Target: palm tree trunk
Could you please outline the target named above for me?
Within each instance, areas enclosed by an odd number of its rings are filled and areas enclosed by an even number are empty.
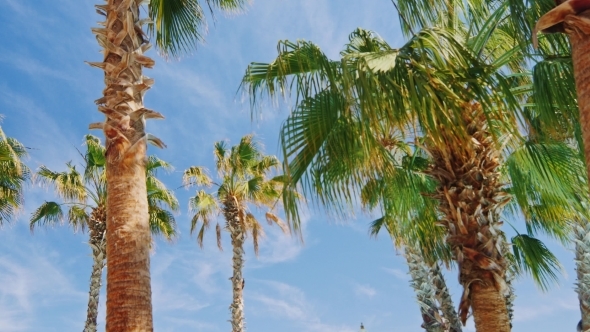
[[[500,294],[497,289],[493,280],[472,281],[470,289],[474,320],[477,332],[489,332],[510,331],[511,328],[506,308],[506,302],[505,297]]]
[[[224,215],[227,221],[227,225],[230,232],[233,251],[232,263],[233,265],[233,276],[231,277],[233,298],[231,306],[230,304],[232,332],[244,332],[244,314],[243,291],[244,281],[242,273],[244,261],[244,253],[243,246],[245,238],[245,229],[239,204],[235,198],[229,197],[225,202],[224,211]]]
[[[83,332],[97,332],[97,322],[99,298],[100,291],[102,280],[102,272],[105,265],[105,255],[106,243],[104,242],[97,245],[91,244],[93,255],[93,262],[92,272],[90,280],[90,288],[86,323]]]
[[[590,330],[590,224],[582,220],[580,224],[574,225],[574,237],[576,256],[577,285],[576,290],[578,294],[579,301],[582,319],[582,331],[586,331]]]
[[[582,132],[588,179],[590,179],[590,58],[588,55],[590,51],[590,35],[587,34],[590,29],[589,23],[577,22],[577,23],[586,25],[585,32],[581,31],[578,26],[568,26],[566,30],[573,30],[569,35],[572,51],[572,56],[580,117],[580,124]],[[574,233],[576,244],[576,258],[578,285],[577,288],[582,318],[582,331],[590,331],[590,260],[587,255],[590,253],[590,241],[585,239],[587,234],[590,234],[590,227],[586,225],[576,225]],[[564,1],[558,1],[559,4]]]
[[[568,27],[574,31],[569,34],[572,50],[572,56],[577,94],[580,117],[586,162],[588,177],[590,180],[590,57],[588,57],[590,50],[590,37],[587,33],[590,29],[590,25],[586,23],[585,32],[581,31],[579,27],[573,26]],[[575,22],[581,24],[585,24],[582,22]]]
[[[107,5],[97,6],[98,12],[106,16],[106,21],[100,24],[105,27],[92,29],[103,49],[104,58],[103,62],[89,64],[104,70],[106,87],[103,92],[103,97],[96,101],[99,110],[106,115],[106,121],[101,125],[106,136],[107,220],[107,277],[106,332],[153,331],[149,261],[149,247],[151,240],[149,225],[145,167],[147,137],[145,131],[145,119],[155,112],[143,108],[143,94],[154,82],[142,75],[142,67],[152,67],[155,62],[142,54],[150,47],[145,39],[139,23],[139,8],[140,0],[108,0]]]
[[[421,314],[423,321],[422,327],[428,332],[445,332],[445,324],[437,306],[436,299],[436,290],[433,286],[432,277],[429,266],[423,259],[418,250],[409,245],[405,246],[405,255],[411,278],[411,285],[415,290],[417,301],[419,305]]]
[[[436,289],[436,296],[438,300],[443,316],[447,322],[448,326],[447,331],[452,332],[462,332],[462,327],[451,296],[439,266],[438,264],[434,264],[431,269],[432,281]]]
[[[93,263],[92,272],[90,280],[90,288],[86,323],[83,332],[97,332],[97,323],[99,296],[102,280],[102,272],[105,265],[106,253],[106,240],[105,236],[106,228],[106,208],[102,205],[95,208],[92,212],[89,219],[89,231],[90,235],[89,244],[91,246],[93,255]]]
[[[499,216],[503,206],[509,202],[509,196],[503,192],[498,169],[501,157],[499,149],[487,127],[488,120],[478,103],[465,103],[462,119],[457,119],[457,126],[463,126],[464,133],[449,129],[441,128],[440,136],[428,137],[427,148],[434,160],[432,167],[426,172],[439,181],[439,187],[433,197],[439,201],[439,210],[444,216],[439,222],[448,229],[447,241],[459,266],[459,280],[464,289],[459,308],[459,313],[462,323],[466,323],[469,309],[472,309],[477,332],[510,332],[510,325],[506,303],[507,287],[504,277],[506,270],[506,262],[501,251],[502,241]]]

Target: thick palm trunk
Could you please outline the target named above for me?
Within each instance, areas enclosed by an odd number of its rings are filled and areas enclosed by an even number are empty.
[[[502,192],[502,185],[499,180],[500,175],[498,171],[500,153],[487,126],[487,121],[478,103],[465,103],[463,117],[457,124],[463,126],[465,132],[441,129],[441,136],[428,138],[427,148],[433,157],[435,163],[427,172],[441,183],[433,196],[440,202],[439,209],[444,216],[440,223],[448,229],[447,241],[459,266],[459,280],[464,289],[459,308],[459,314],[464,325],[470,309],[472,309],[477,332],[509,332],[510,328],[505,296],[509,294],[505,279],[506,263],[501,251],[503,237],[501,236],[499,215],[502,207],[508,203],[509,197]]]
[[[226,200],[223,212],[227,222],[227,226],[231,236],[231,240],[233,251],[232,263],[233,267],[233,275],[230,279],[232,283],[232,304],[230,304],[232,332],[244,332],[244,312],[243,293],[244,281],[242,273],[244,261],[244,255],[243,246],[245,238],[245,226],[243,220],[244,216],[236,199],[230,197]]]
[[[582,224],[576,225],[574,227],[574,237],[576,256],[577,285],[576,290],[578,294],[579,301],[582,318],[582,331],[590,331],[590,224],[586,222]]]
[[[572,56],[577,94],[580,116],[580,123],[582,131],[588,177],[590,180],[590,57],[588,56],[590,53],[590,21],[583,21],[579,20],[571,23],[585,26],[566,26],[566,30],[573,30],[569,35],[572,49]],[[566,25],[568,24],[568,20],[566,20]],[[590,14],[590,11],[585,12]]]
[[[588,179],[590,179],[590,56],[590,22],[581,20],[571,21],[566,19],[566,31],[570,31],[569,35],[572,49],[572,56],[580,117],[580,124],[582,132]],[[577,226],[575,231],[576,245],[576,259],[578,282],[578,294],[582,319],[582,331],[590,331],[590,274],[590,259],[586,258],[590,251],[589,241],[584,239],[590,232],[590,227],[585,226]]]
[[[106,21],[100,24],[105,27],[93,29],[99,43],[103,48],[104,62],[89,64],[104,70],[106,87],[103,92],[103,97],[97,100],[98,109],[108,117],[103,124],[92,124],[91,128],[103,128],[106,137],[107,217],[107,292],[106,332],[153,331],[149,261],[150,230],[149,229],[145,166],[147,137],[145,131],[145,119],[160,115],[143,107],[143,94],[154,82],[142,75],[142,67],[153,67],[153,60],[143,55],[149,45],[144,39],[139,20],[139,8],[140,0],[108,0],[107,5],[97,6],[98,12],[106,16]]]
[[[423,321],[422,326],[427,332],[445,332],[445,321],[439,311],[436,301],[436,288],[433,282],[430,267],[423,259],[418,250],[409,245],[405,247],[405,255],[411,278],[411,285],[414,289]]]
[[[102,280],[102,272],[105,265],[106,253],[106,240],[105,236],[106,226],[106,210],[103,205],[99,207],[95,208],[90,217],[89,224],[89,230],[90,236],[89,245],[91,246],[93,255],[93,263],[92,272],[90,280],[90,288],[86,323],[83,332],[97,332],[97,322],[99,298],[100,291]]]

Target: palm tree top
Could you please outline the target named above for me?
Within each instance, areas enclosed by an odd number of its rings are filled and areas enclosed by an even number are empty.
[[[204,167],[200,166],[193,166],[184,171],[183,181],[187,187],[194,186],[207,188],[213,186],[216,190],[212,193],[208,193],[203,189],[199,189],[194,197],[189,199],[189,208],[193,216],[191,220],[191,234],[200,226],[197,237],[198,244],[202,247],[205,230],[209,228],[210,223],[215,215],[227,210],[229,206],[233,206],[239,210],[238,216],[244,227],[253,237],[255,252],[258,253],[258,236],[263,234],[263,230],[253,213],[249,211],[249,205],[259,208],[264,207],[268,208],[265,217],[270,224],[276,224],[287,232],[288,228],[283,222],[273,211],[280,202],[283,191],[284,181],[282,176],[269,177],[270,171],[279,167],[279,160],[274,156],[267,156],[262,153],[259,143],[253,140],[253,135],[246,135],[241,139],[240,143],[230,148],[224,141],[214,143],[214,156],[219,182],[213,181]],[[218,240],[218,245],[221,250],[221,228],[218,223],[216,229]],[[298,224],[288,224],[292,229],[299,230]]]

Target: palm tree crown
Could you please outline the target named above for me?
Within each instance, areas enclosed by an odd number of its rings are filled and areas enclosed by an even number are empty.
[[[226,222],[224,229],[230,233],[233,252],[233,276],[231,277],[233,293],[233,300],[230,306],[231,316],[232,332],[244,332],[243,301],[242,291],[244,286],[244,279],[242,275],[243,263],[243,245],[247,235],[252,237],[255,253],[258,254],[258,238],[264,234],[262,227],[248,206],[265,207],[269,209],[265,214],[267,221],[271,224],[277,224],[284,232],[288,232],[288,228],[277,216],[273,211],[281,196],[284,183],[284,176],[278,176],[268,179],[268,173],[279,165],[278,159],[273,156],[266,156],[261,153],[260,148],[253,140],[253,135],[247,135],[241,139],[240,143],[228,150],[224,142],[215,142],[214,149],[216,167],[221,183],[213,182],[203,167],[197,166],[191,167],[184,172],[184,181],[186,185],[209,186],[214,185],[218,188],[215,193],[211,194],[202,189],[198,191],[195,196],[190,198],[189,207],[193,214],[191,221],[191,233],[201,224],[197,237],[198,243],[202,248],[205,229],[209,228],[211,219],[214,214],[222,213]],[[216,229],[218,246],[221,250],[221,227],[217,224]]]
[[[25,147],[15,139],[6,136],[0,126],[0,226],[5,222],[10,220],[22,205],[24,201],[23,198],[23,185],[30,177],[30,171],[27,166],[23,163],[22,159],[27,155]]]

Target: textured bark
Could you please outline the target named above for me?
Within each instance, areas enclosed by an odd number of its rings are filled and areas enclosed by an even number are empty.
[[[102,272],[105,265],[106,253],[106,240],[105,236],[106,226],[106,210],[104,206],[98,206],[93,210],[89,219],[89,231],[90,235],[89,244],[92,249],[93,259],[93,263],[92,272],[90,280],[89,301],[88,300],[87,318],[84,330],[84,332],[97,332],[97,322],[99,298],[100,291],[102,280]]]
[[[232,332],[244,332],[244,314],[243,291],[244,281],[242,273],[244,261],[244,253],[243,246],[245,239],[245,228],[243,212],[237,200],[233,197],[228,197],[225,201],[223,210],[224,216],[227,222],[227,227],[230,233],[233,252],[232,262],[233,266],[233,275],[230,279],[232,283],[232,302],[229,308],[231,312],[231,318]]]
[[[578,101],[580,116],[580,123],[582,131],[588,177],[590,180],[590,55],[590,19],[583,20],[575,16],[571,15],[566,18],[565,23],[565,28],[569,33],[572,49],[572,56]],[[590,17],[590,10],[586,12]]]
[[[103,124],[92,124],[91,128],[103,128],[106,137],[107,217],[107,277],[106,332],[153,331],[149,261],[150,236],[145,169],[147,135],[145,131],[145,120],[149,118],[162,118],[159,114],[143,107],[143,94],[154,82],[142,75],[142,67],[152,68],[154,61],[142,54],[150,47],[141,29],[139,18],[139,0],[108,0],[105,6],[97,6],[97,11],[106,17],[106,22],[99,23],[105,27],[92,29],[103,49],[104,58],[103,62],[89,64],[104,70],[106,87],[101,98],[96,101],[99,110],[107,116]]]
[[[462,327],[451,296],[439,266],[436,263],[431,269],[432,277],[433,275],[432,281],[436,289],[436,295],[444,318],[447,322],[447,331],[452,332],[462,332]]]
[[[584,221],[584,224],[576,225],[574,227],[574,237],[576,256],[575,260],[576,264],[577,281],[576,288],[578,295],[582,321],[581,331],[590,331],[590,224]]]
[[[572,50],[572,56],[580,117],[580,125],[582,129],[582,133],[588,178],[590,179],[590,55],[590,10],[578,15],[570,15],[565,18],[564,24],[565,30],[569,34]],[[587,257],[590,252],[590,240],[586,239],[587,235],[590,234],[590,227],[587,225],[576,226],[575,232],[576,250],[576,259],[578,283],[577,288],[582,318],[582,331],[590,331],[590,258]]]
[[[107,301],[106,332],[146,331],[153,331],[149,255],[149,248],[151,239],[148,221],[145,171],[143,165],[135,166],[126,164],[121,167],[107,165],[107,189],[108,193],[107,206]]]
[[[459,308],[459,314],[464,325],[471,308],[479,331],[491,331],[488,326],[494,327],[494,332],[506,332],[510,330],[505,298],[508,293],[508,288],[504,279],[506,263],[501,251],[503,239],[500,228],[502,222],[498,219],[502,208],[508,203],[510,197],[502,191],[502,185],[499,180],[500,150],[487,127],[488,122],[478,103],[465,103],[462,118],[456,120],[457,126],[463,126],[464,132],[442,128],[439,136],[427,137],[426,148],[432,156],[434,161],[427,173],[438,180],[440,184],[433,197],[439,201],[439,210],[443,215],[439,223],[448,229],[447,241],[453,252],[453,257],[459,265],[459,280],[464,289]],[[471,305],[478,289],[488,292],[494,291],[496,297],[502,299],[491,315],[485,312],[487,307]]]
[[[477,332],[489,332],[510,331],[510,323],[508,319],[508,315],[506,310],[505,299],[497,290],[493,282],[474,281],[471,286],[471,297],[474,316],[475,327]]]
[[[439,311],[436,299],[436,289],[433,282],[430,266],[424,261],[418,250],[409,245],[405,247],[405,255],[411,278],[411,285],[414,289],[420,309],[421,315],[423,319],[422,328],[429,332],[443,332],[448,331],[445,327],[446,323]]]

